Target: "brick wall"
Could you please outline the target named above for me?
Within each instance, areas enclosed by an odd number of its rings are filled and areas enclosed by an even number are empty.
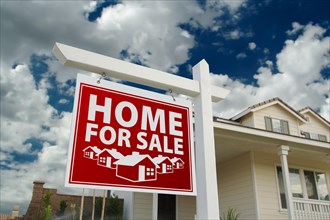
[[[43,200],[46,194],[49,193],[51,194],[50,201],[53,217],[57,214],[60,209],[60,205],[61,201],[65,201],[68,205],[66,209],[65,208],[65,213],[66,219],[72,219],[73,212],[75,211],[77,217],[79,218],[81,200],[81,196],[71,195],[58,194],[56,189],[44,188],[44,182],[40,181],[34,181],[33,191],[31,201],[29,205],[26,213],[23,218],[25,220],[34,220],[43,219],[44,215],[45,205]],[[84,213],[83,213],[86,218],[90,218],[92,212],[93,204],[93,196],[85,196],[84,199]],[[122,216],[123,210],[123,201],[124,200],[120,199],[120,216]],[[117,218],[121,220],[121,217]],[[100,200],[100,198],[97,199]]]

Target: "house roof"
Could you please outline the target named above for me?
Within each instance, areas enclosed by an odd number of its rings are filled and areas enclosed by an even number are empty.
[[[104,152],[107,152],[116,159],[121,159],[119,158],[125,157],[115,149],[104,149],[99,153],[97,154],[99,155]]]
[[[152,159],[154,163],[159,164],[166,160],[167,158],[171,163],[171,160],[167,157],[160,156],[156,157]]]
[[[85,151],[87,150],[90,149],[96,153],[97,153],[97,154],[101,152],[101,150],[96,146],[89,146],[84,149],[82,150]]]
[[[250,113],[250,112],[254,112],[270,106],[277,104],[281,106],[285,109],[295,117],[301,121],[305,123],[307,122],[305,118],[298,112],[279,98],[277,97],[275,97],[275,98],[267,100],[263,102],[258,103],[249,107],[245,110],[235,116],[230,119],[231,120],[235,121]]]
[[[148,155],[142,154],[134,154],[134,151],[132,155],[128,155],[119,159],[119,160],[113,163],[117,165],[134,166],[143,160],[147,158],[158,168],[159,166],[153,162],[152,158]]]
[[[310,113],[320,120],[323,123],[327,126],[330,127],[330,122],[326,120],[326,119],[321,116],[311,108],[310,107],[306,107],[297,111],[301,114],[303,114]]]
[[[179,158],[175,157],[171,159],[171,162],[174,163],[180,160],[183,164],[184,162]]]

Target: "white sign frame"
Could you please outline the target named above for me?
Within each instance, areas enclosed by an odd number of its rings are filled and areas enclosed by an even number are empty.
[[[198,155],[198,160],[196,160],[196,174],[198,190],[196,200],[196,219],[220,219],[218,188],[216,173],[215,147],[214,140],[212,105],[212,101],[217,102],[223,100],[229,94],[229,90],[211,85],[209,67],[206,61],[202,60],[193,67],[193,80],[164,72],[99,54],[60,43],[55,43],[52,51],[63,65],[77,68],[83,70],[100,74],[104,73],[109,76],[122,80],[138,83],[144,85],[167,90],[170,89],[176,93],[194,97],[195,123],[196,154]],[[153,213],[157,211],[153,209]]]

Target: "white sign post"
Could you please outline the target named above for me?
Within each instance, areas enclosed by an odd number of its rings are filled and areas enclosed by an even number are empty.
[[[212,105],[211,100],[215,101],[219,101],[223,99],[228,95],[229,91],[219,87],[211,86],[209,80],[209,72],[207,63],[204,59],[193,68],[194,80],[181,77],[116,59],[84,50],[58,43],[56,43],[52,51],[63,65],[101,74],[104,73],[108,76],[153,87],[167,90],[170,89],[174,92],[189,96],[194,97],[195,121],[196,135],[195,140],[196,155],[197,189],[197,208],[196,219],[220,219],[219,213],[218,192],[217,188],[215,152],[212,115]]]

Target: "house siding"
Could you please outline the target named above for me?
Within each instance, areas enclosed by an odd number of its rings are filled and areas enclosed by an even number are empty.
[[[219,164],[217,169],[218,175],[218,189],[220,205],[220,211],[221,216],[230,208],[235,208],[240,215],[240,219],[256,219],[254,194],[253,185],[251,161],[250,157],[250,153],[246,153],[226,162]]]
[[[301,125],[301,131],[308,132],[316,133],[318,134],[325,135],[327,138],[327,142],[330,142],[330,128],[323,123],[320,122],[314,115],[310,113],[303,114],[309,118],[309,122],[308,122],[305,124]]]
[[[152,219],[152,214],[153,198],[153,194],[149,193],[134,193],[133,200],[134,207],[133,208],[133,219],[137,220],[141,220]]]
[[[252,113],[247,114],[246,116],[242,117],[242,119],[240,121],[241,124],[248,127],[255,127],[254,124],[254,118]]]
[[[280,220],[288,219],[287,214],[280,212],[280,205],[279,196],[276,177],[275,164],[280,164],[280,159],[278,155],[267,154],[259,152],[255,152],[255,162],[256,182],[258,197],[259,211],[259,215],[260,219],[276,219]]]
[[[276,219],[281,220],[288,219],[287,212],[280,210],[280,205],[278,188],[275,167],[280,164],[280,158],[278,155],[265,153],[261,152],[255,152],[255,161],[256,181],[258,198],[259,210],[259,215],[260,219]],[[326,172],[327,180],[329,184],[329,168],[325,162],[309,160],[297,158],[290,157],[289,153],[288,159],[289,167],[295,167],[309,169],[318,170]]]
[[[289,125],[289,131],[290,135],[299,136],[300,136],[299,125],[298,119],[291,114],[289,112],[279,105],[274,105],[267,107],[258,111],[254,112],[255,126],[255,128],[264,129],[265,131],[266,127],[265,122],[265,118],[263,117],[267,116],[269,117],[283,120],[288,121]]]
[[[177,219],[182,220],[190,220],[195,218],[196,210],[196,197],[192,196],[177,196]]]

